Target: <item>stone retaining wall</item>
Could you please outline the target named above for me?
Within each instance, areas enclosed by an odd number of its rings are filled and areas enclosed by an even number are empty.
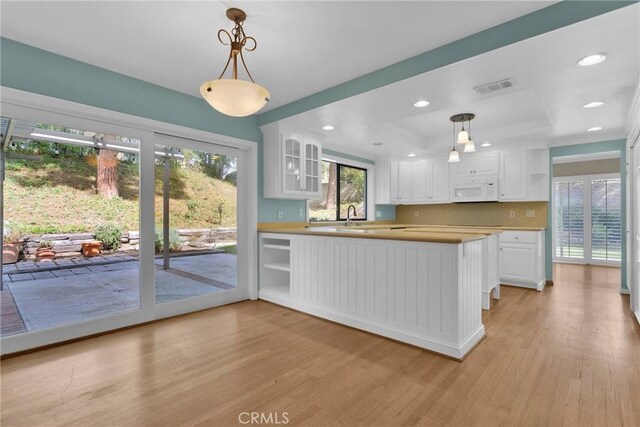
[[[81,244],[95,241],[95,233],[70,233],[68,234],[57,234],[29,235],[24,238],[25,248],[25,255],[30,256],[35,256],[36,251],[41,241],[50,241],[55,252],[60,256],[74,256],[79,254],[81,250]],[[184,245],[197,246],[197,244],[210,243],[232,242],[236,241],[237,232],[235,227],[230,227],[226,228],[204,229],[176,229],[182,239]],[[127,231],[122,234],[121,241],[123,244],[119,251],[137,250],[139,245],[139,231]]]

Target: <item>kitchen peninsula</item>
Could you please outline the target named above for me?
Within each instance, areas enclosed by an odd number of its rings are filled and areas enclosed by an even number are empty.
[[[478,231],[419,228],[413,229],[393,226],[376,225],[344,227],[336,226],[312,227],[263,228],[260,232],[260,279],[259,298],[343,324],[418,346],[460,360],[485,336],[482,321],[483,254],[486,250],[487,233]],[[496,230],[489,230],[489,235],[495,234]]]

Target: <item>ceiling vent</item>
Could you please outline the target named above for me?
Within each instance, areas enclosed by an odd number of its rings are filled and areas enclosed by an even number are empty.
[[[502,80],[479,86],[473,88],[477,93],[482,95],[493,92],[509,88],[515,85],[511,78],[502,79]]]

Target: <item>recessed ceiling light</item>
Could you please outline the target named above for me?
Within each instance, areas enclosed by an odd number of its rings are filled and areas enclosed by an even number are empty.
[[[327,131],[331,131],[335,129],[335,127],[331,125],[326,125],[322,127],[322,129]]]
[[[381,142],[374,142],[373,145],[376,146],[380,146],[384,144]]]
[[[587,129],[588,133],[589,132],[599,131],[603,129],[601,126],[595,126],[597,127],[592,127]]]
[[[594,102],[590,102],[584,105],[583,104],[583,108],[595,108],[603,105],[605,103],[601,101],[592,101]]]
[[[488,147],[492,145],[492,144],[487,141],[486,141],[482,143],[481,146],[482,147]]]
[[[414,107],[419,108],[428,107],[426,106],[430,105],[430,102],[426,100],[419,100],[413,104]]]
[[[415,153],[412,153],[408,154],[408,157],[416,157],[416,154]]]
[[[595,55],[590,55],[583,58],[578,61],[578,65],[583,66],[590,66],[598,64],[602,62],[606,59],[606,56],[601,54],[593,54]]]

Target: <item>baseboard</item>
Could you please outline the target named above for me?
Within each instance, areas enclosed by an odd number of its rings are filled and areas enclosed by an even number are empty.
[[[508,286],[517,287],[536,290],[540,292],[545,288],[546,282],[544,279],[536,284],[528,283],[517,282],[513,281],[507,282],[503,282],[502,281],[501,286]]]
[[[622,294],[629,295],[630,293],[631,292],[627,289],[621,289],[619,290],[620,294]]]
[[[259,293],[259,299],[273,303],[329,321],[340,324],[425,349],[461,362],[465,357],[485,336],[485,328],[482,324],[466,338],[458,343],[448,342],[413,331],[397,328],[392,325],[380,323],[370,319],[362,318],[330,309],[308,305],[299,301],[293,300],[287,295],[262,289]]]
[[[549,286],[554,286],[554,284],[553,280],[546,280],[546,285]]]

